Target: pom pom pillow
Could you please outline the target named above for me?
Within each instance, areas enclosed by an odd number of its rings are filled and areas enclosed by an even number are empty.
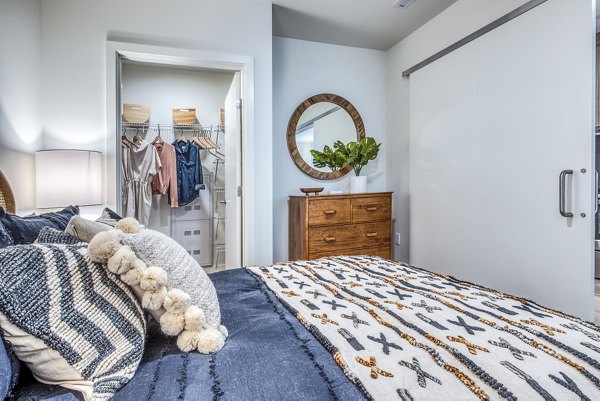
[[[39,382],[58,385],[81,392],[86,400],[100,401],[109,399],[132,378],[142,357],[146,327],[142,308],[132,291],[115,275],[107,271],[105,267],[90,260],[85,245],[45,244],[11,246],[0,251],[0,325],[5,339],[10,342],[17,357],[26,363]]]
[[[172,336],[178,336],[177,345],[184,352],[196,350],[202,353],[216,352],[222,348],[227,334],[226,328],[220,325],[220,310],[215,288],[201,266],[177,242],[163,234],[149,229],[142,229],[135,219],[125,218],[116,225],[116,230],[100,232],[93,238],[88,247],[90,257],[97,262],[106,263],[108,270],[119,275],[126,284],[130,285],[141,300],[143,305],[160,323],[163,333]]]

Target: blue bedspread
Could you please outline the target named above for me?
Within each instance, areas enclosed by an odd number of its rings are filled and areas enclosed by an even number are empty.
[[[210,275],[219,296],[223,322],[229,330],[229,336],[223,349],[215,355],[204,355],[193,353],[181,353],[175,344],[175,339],[160,334],[157,322],[149,322],[149,334],[143,360],[134,378],[115,396],[114,401],[148,400],[153,401],[181,400],[186,401],[213,400],[232,401],[293,400],[314,401],[339,400],[365,400],[356,387],[349,381],[330,355],[323,347],[277,299],[259,280],[244,269],[233,269]],[[30,400],[73,401],[81,398],[77,393],[54,386],[43,385],[31,379],[20,383],[15,400],[21,401]]]

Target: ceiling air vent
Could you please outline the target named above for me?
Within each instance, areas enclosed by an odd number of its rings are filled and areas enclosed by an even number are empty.
[[[416,0],[395,0],[392,5],[392,7],[397,8],[403,9],[408,7]]]

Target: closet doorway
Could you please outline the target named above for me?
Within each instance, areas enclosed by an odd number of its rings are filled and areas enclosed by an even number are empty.
[[[144,60],[124,55],[117,55],[117,130],[119,139],[116,148],[118,207],[123,216],[135,216],[148,227],[171,237],[177,241],[209,272],[242,266],[242,176],[242,72],[199,65],[180,65],[152,60]],[[127,166],[137,162],[148,163],[148,157],[134,157],[137,152],[156,153],[149,158],[169,159],[159,154],[170,147],[174,156],[170,164],[175,173],[162,175],[162,188],[155,184],[150,206],[131,196],[140,196],[128,187],[133,179],[143,180],[149,175],[142,170],[141,176],[134,177],[132,171],[139,171],[140,166]],[[181,182],[189,181],[188,189],[181,189]],[[196,173],[192,180],[189,175]]]

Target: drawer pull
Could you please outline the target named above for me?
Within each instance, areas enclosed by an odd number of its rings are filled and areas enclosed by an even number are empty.
[[[366,210],[369,211],[376,211],[378,208],[375,206],[369,206],[371,207],[367,207]]]
[[[324,213],[326,215],[332,215],[336,214],[336,210],[325,210]]]
[[[333,237],[325,237],[324,240],[326,242],[334,242],[336,241],[336,237],[332,236]]]
[[[370,238],[375,237],[377,237],[378,233],[376,232],[368,232],[370,233],[366,233],[366,237]]]

